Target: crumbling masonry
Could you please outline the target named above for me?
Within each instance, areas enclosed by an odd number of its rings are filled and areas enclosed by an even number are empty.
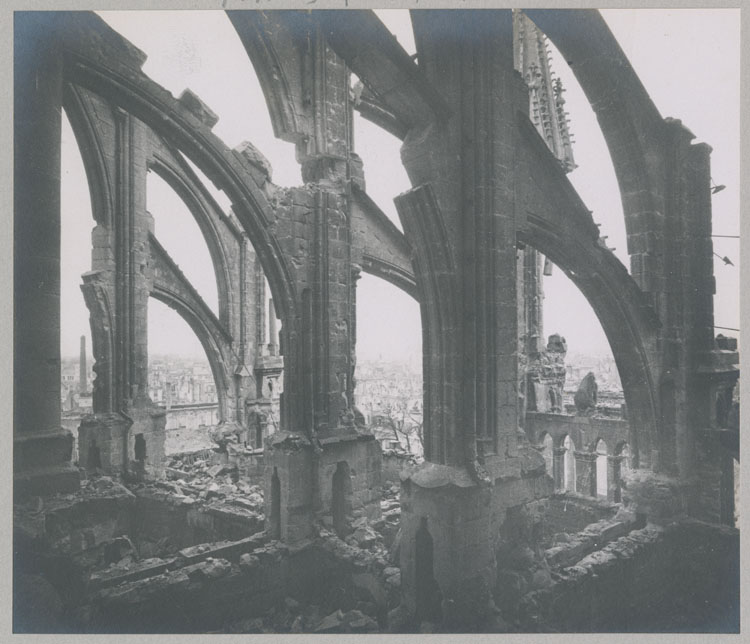
[[[146,56],[91,13],[21,12],[15,15],[15,229],[14,498],[16,502],[16,568],[19,575],[42,573],[62,594],[66,578],[37,549],[64,542],[75,560],[101,546],[172,521],[177,534],[181,508],[145,521],[146,498],[115,483],[80,491],[81,473],[71,462],[72,435],[60,429],[59,265],[61,108],[71,121],[86,168],[94,218],[92,265],[81,286],[91,317],[95,374],[92,415],[79,428],[79,463],[130,485],[164,478],[164,412],[148,399],[147,305],[152,296],[183,315],[204,346],[217,386],[223,444],[243,435],[255,444],[269,377],[283,376],[279,430],[264,443],[264,533],[251,521],[212,511],[185,510],[194,538],[176,559],[145,560],[96,605],[113,622],[144,631],[161,622],[139,603],[140,623],[123,608],[137,596],[191,580],[182,599],[198,630],[215,628],[201,607],[202,582],[267,609],[286,583],[317,593],[316,581],[341,573],[378,606],[377,627],[397,631],[423,622],[454,630],[631,630],[657,622],[642,592],[662,592],[673,611],[690,611],[677,591],[711,597],[732,615],[738,598],[732,462],[739,444],[728,413],[738,375],[736,341],[714,339],[709,145],[690,143],[694,136],[679,121],[661,118],[598,12],[589,10],[411,11],[418,56],[411,58],[371,11],[228,11],[264,91],[276,136],[295,144],[304,186],[277,187],[267,160],[249,141],[231,150],[210,131],[218,117],[189,89],[176,99],[140,71]],[[366,522],[384,526],[380,448],[355,407],[356,285],[362,270],[387,280],[419,300],[422,315],[425,463],[401,472],[399,533],[393,561],[319,543],[322,525],[369,540]],[[627,402],[631,474],[608,494],[626,508],[580,506],[579,525],[555,530],[555,490],[562,488],[562,441],[570,432],[543,412],[560,412],[565,339],[542,335],[541,278],[545,257],[566,273],[591,303],[611,344]],[[568,59],[596,114],[613,159],[625,214],[630,270],[615,257],[565,175],[574,165],[560,85],[550,75],[542,31]],[[159,242],[146,206],[146,174],[154,171],[179,194],[200,226],[217,276],[220,313],[214,315]],[[398,138],[412,188],[395,198],[402,234],[366,195],[365,171],[351,141],[353,109]],[[265,311],[264,274],[281,325],[279,355],[258,356]],[[595,443],[577,454],[579,489],[596,496]],[[86,525],[86,513],[59,509],[65,497],[85,508],[97,498],[116,520]],[[185,158],[230,198],[233,209],[223,213]],[[596,618],[564,607],[581,592],[600,599]],[[553,478],[544,465],[542,433],[553,435]],[[233,540],[213,547],[213,560],[190,548],[201,541]],[[550,577],[550,567],[576,564],[585,572]],[[373,623],[342,617],[321,631]],[[45,526],[27,516],[34,499],[40,499]],[[661,553],[658,581],[650,578],[652,553]],[[555,541],[554,534],[578,531],[591,524],[572,541]],[[223,606],[222,620],[245,615]]]

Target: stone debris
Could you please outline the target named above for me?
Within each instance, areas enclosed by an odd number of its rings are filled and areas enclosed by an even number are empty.
[[[358,610],[351,610],[345,613],[339,609],[324,618],[314,630],[317,633],[372,633],[379,631],[377,622],[367,615]]]
[[[255,556],[248,553],[244,553],[240,558],[239,564],[241,569],[246,572],[250,572],[257,568],[260,564],[259,558]]]
[[[214,559],[210,557],[205,560],[205,565],[196,568],[188,574],[191,580],[212,579],[217,579],[229,573],[231,569],[231,563],[224,559]]]
[[[339,609],[324,618],[319,625],[315,628],[315,632],[325,633],[338,631],[342,627],[344,615],[343,612]]]
[[[213,502],[218,501],[239,507],[256,514],[262,522],[265,513],[263,488],[258,485],[252,485],[238,477],[237,468],[230,465],[219,463],[211,465],[203,458],[190,459],[185,455],[177,455],[171,459],[166,469],[167,480],[154,482],[149,485],[166,491],[178,498],[185,505],[192,505],[199,502]]]

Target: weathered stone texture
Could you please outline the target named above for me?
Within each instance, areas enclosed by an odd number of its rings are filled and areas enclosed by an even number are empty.
[[[675,524],[662,532],[647,527],[620,538],[571,567],[550,588],[526,595],[518,609],[519,626],[523,630],[551,629],[569,632],[670,632],[737,632],[739,627],[738,570],[731,562],[738,550],[738,532],[697,523]]]
[[[664,626],[649,606],[672,596],[666,608],[710,621],[722,611],[734,620],[736,533],[684,519],[733,523],[733,468],[739,420],[730,427],[732,393],[738,377],[736,345],[714,338],[709,149],[678,121],[661,118],[602,18],[593,10],[454,11],[425,10],[411,13],[418,58],[411,58],[371,12],[228,12],[257,71],[277,136],[295,144],[304,186],[275,187],[270,164],[249,141],[231,150],[211,132],[218,116],[189,89],[177,99],[141,72],[145,56],[91,13],[17,14],[15,44],[15,234],[14,491],[17,497],[73,491],[81,477],[71,464],[72,438],[60,426],[59,300],[60,114],[64,106],[79,142],[93,198],[92,265],[81,286],[90,313],[95,363],[94,414],[79,427],[79,463],[132,481],[164,475],[165,414],[148,399],[147,300],[157,296],[192,324],[207,352],[218,390],[217,457],[240,472],[260,472],[259,462],[242,462],[245,445],[264,446],[265,535],[288,545],[221,545],[212,559],[190,551],[179,560],[142,563],[116,586],[101,576],[92,631],[110,622],[127,630],[213,628],[224,621],[267,611],[298,582],[311,593],[352,573],[317,625],[320,632],[371,631],[373,619],[352,603],[347,591],[368,589],[382,623],[400,587],[404,609],[393,613],[395,624],[411,613],[449,629],[634,630],[635,615],[657,630]],[[418,298],[422,311],[425,463],[402,473],[401,535],[394,540],[402,571],[385,575],[386,592],[349,550],[327,545],[327,558],[299,545],[314,537],[318,520],[365,543],[373,540],[366,520],[380,521],[381,449],[355,415],[356,284],[362,270],[384,277]],[[80,560],[124,547],[125,529],[147,540],[173,538],[185,547],[200,539],[243,538],[261,526],[258,513],[171,495],[109,490],[107,500],[88,498],[98,483],[88,483],[81,496],[17,518],[19,529]],[[627,423],[594,417],[595,390],[590,381],[577,398],[580,417],[543,413],[561,411],[564,341],[553,337],[544,350],[540,252],[554,261],[586,295],[611,342],[630,415]],[[613,158],[626,218],[630,272],[612,255],[589,212],[564,175],[573,165],[560,88],[552,82],[540,28],[570,61],[596,114]],[[159,232],[146,208],[146,175],[153,170],[182,197],[205,237],[217,279],[220,312],[213,314],[158,242]],[[596,442],[607,443],[608,500],[625,500],[629,513],[650,526],[609,542],[631,526],[623,517],[565,538],[544,523],[541,500],[563,486],[563,465],[575,466],[578,493],[597,496]],[[352,143],[354,106],[403,140],[401,157],[413,187],[395,199],[404,234],[391,225],[365,193],[364,169]],[[62,606],[33,570],[25,570],[17,586],[58,616]],[[223,212],[182,154],[231,199],[232,212]],[[573,517],[549,516],[571,532],[588,513],[571,500]],[[537,448],[544,432],[552,437],[551,474]],[[281,430],[269,437],[269,420],[278,400]],[[627,442],[631,470],[623,475],[620,451]],[[493,591],[514,615],[497,616]],[[568,435],[577,447],[574,457],[561,446]],[[566,572],[553,581],[549,562]],[[266,278],[274,301],[266,313]],[[350,88],[353,71],[363,87]]]

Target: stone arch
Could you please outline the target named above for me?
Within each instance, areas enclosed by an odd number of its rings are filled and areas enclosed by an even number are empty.
[[[268,281],[278,313],[282,321],[282,342],[287,366],[285,391],[297,391],[299,375],[293,365],[299,359],[298,336],[299,317],[293,272],[275,235],[276,216],[263,191],[263,187],[256,183],[254,167],[242,154],[228,148],[211,130],[211,124],[204,122],[187,101],[180,101],[142,73],[143,55],[131,47],[93,13],[77,13],[61,20],[59,32],[63,54],[64,78],[93,92],[130,113],[185,155],[213,182],[227,195],[237,216],[253,245]],[[283,411],[286,406],[299,404],[286,396],[282,401],[282,422],[291,415]]]
[[[113,170],[108,159],[107,144],[102,138],[102,132],[96,123],[96,110],[104,110],[111,113],[111,107],[94,94],[71,83],[63,83],[63,106],[73,131],[86,175],[91,202],[92,215],[96,224],[92,232],[92,241],[95,246],[98,239],[105,239],[112,224],[114,208],[113,201],[114,186],[112,182]],[[90,270],[82,276],[81,290],[89,313],[94,363],[93,408],[94,413],[114,411],[117,407],[118,393],[113,378],[112,369],[116,358],[115,341],[112,331],[114,327],[114,306],[107,291],[105,273],[101,270]]]
[[[169,186],[183,202],[197,223],[208,248],[216,278],[218,297],[219,318],[226,326],[231,318],[230,306],[232,305],[230,284],[231,280],[228,265],[227,253],[216,225],[209,214],[208,208],[220,209],[206,193],[197,179],[190,177],[191,173],[181,166],[175,155],[153,154],[149,160],[149,168]]]
[[[614,451],[613,449],[613,454],[617,455],[621,455],[623,452],[628,450],[628,443],[625,441],[619,441],[615,446]]]
[[[256,73],[267,104],[275,137],[295,143],[303,136],[303,127],[304,115],[300,114],[298,104],[303,97],[296,96],[293,87],[295,83],[287,69],[290,51],[294,53],[292,60],[297,58],[297,45],[294,34],[290,33],[286,24],[279,24],[276,20],[276,12],[267,12],[227,11],[226,13],[246,51]],[[268,28],[269,23],[273,23],[273,29]]]
[[[113,205],[113,187],[110,180],[110,169],[108,168],[105,150],[98,128],[94,124],[95,115],[93,109],[93,102],[97,99],[86,91],[70,83],[65,83],[63,93],[63,107],[73,130],[85,170],[91,198],[92,213],[97,224],[109,225],[112,219]]]
[[[179,314],[191,328],[199,340],[206,354],[216,386],[220,422],[225,422],[230,418],[227,394],[228,387],[231,380],[231,375],[228,371],[228,363],[222,353],[219,342],[214,336],[202,317],[195,311],[193,307],[176,293],[156,286],[151,292],[151,297],[167,305]]]
[[[65,29],[65,75],[71,81],[87,88],[126,110],[151,128],[157,134],[170,141],[226,193],[257,252],[274,295],[274,300],[285,316],[293,316],[296,310],[293,281],[282,250],[273,233],[275,214],[259,186],[251,179],[253,173],[249,162],[238,153],[228,148],[185,104],[171,95],[140,71],[120,60],[123,52],[116,49],[105,56],[95,50],[91,42],[97,33],[109,29],[96,17],[89,14],[80,14],[69,23],[70,29]]]
[[[382,261],[377,257],[370,255],[363,255],[363,272],[383,280],[398,288],[414,299],[419,301],[419,294],[417,290],[416,281],[413,273],[404,270],[399,266]]]
[[[664,121],[601,15],[595,9],[579,10],[526,10],[525,12],[553,43],[566,59],[595,113],[608,147],[620,189],[628,241],[628,254],[652,251],[651,244],[645,233],[664,212],[664,195],[660,184],[664,174],[657,169],[663,154],[660,150],[665,138]]]
[[[559,267],[580,290],[592,307],[609,342],[618,370],[630,416],[630,441],[635,449],[634,457],[640,467],[648,467],[652,459],[652,451],[658,449],[658,394],[655,381],[656,337],[659,323],[645,296],[628,274],[625,268],[613,254],[596,243],[574,238],[564,231],[556,231],[546,222],[539,221],[532,217],[528,227],[519,232],[518,239],[541,252]]]

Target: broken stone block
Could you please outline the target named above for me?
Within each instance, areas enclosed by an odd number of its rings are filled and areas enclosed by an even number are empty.
[[[378,631],[378,625],[372,618],[358,610],[354,609],[347,612],[344,616],[344,621],[351,632],[360,633],[372,633]]]
[[[178,99],[181,104],[192,113],[195,117],[209,128],[211,128],[218,122],[219,118],[191,89],[185,89]]]
[[[262,153],[250,142],[244,141],[234,148],[234,152],[241,156],[259,171],[261,181],[266,181],[271,182],[272,178],[272,168],[270,163]]]
[[[219,487],[218,492],[220,495],[227,496],[234,494],[236,490],[235,486],[230,484],[224,484]]]
[[[532,590],[535,590],[548,587],[552,585],[552,580],[549,571],[543,568],[540,568],[533,573],[530,584]]]
[[[400,588],[401,584],[401,575],[400,571],[398,571],[391,575],[386,578],[386,583],[390,586],[394,588]]]
[[[336,611],[326,616],[316,628],[315,632],[325,633],[326,632],[339,632],[343,625],[343,613],[340,609]]]
[[[219,559],[207,558],[206,560],[188,572],[189,578],[194,580],[213,579],[217,579],[224,576],[230,572],[231,568],[231,564],[227,561],[223,559]]]
[[[352,536],[358,546],[367,549],[374,545],[378,539],[377,533],[369,527],[365,526],[356,529]],[[349,541],[347,538],[347,544]]]
[[[242,497],[235,497],[231,499],[231,503],[234,505],[245,508],[250,510],[254,510],[258,507],[247,499]]]
[[[218,464],[208,468],[207,472],[213,479],[220,475],[224,473],[229,471],[229,469],[226,465]]]
[[[247,482],[240,479],[235,484],[240,492],[244,494],[248,494],[252,491],[251,487]]]

